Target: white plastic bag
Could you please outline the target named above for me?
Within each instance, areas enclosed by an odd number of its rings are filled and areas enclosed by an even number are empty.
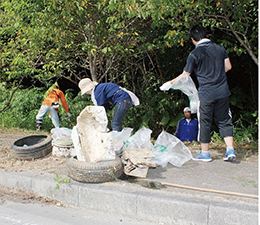
[[[75,155],[76,155],[78,160],[81,161],[86,161],[84,156],[81,152],[81,148],[79,136],[78,130],[77,126],[74,126],[72,130],[72,132],[71,136],[73,144],[75,151]]]
[[[177,79],[171,85],[169,81],[163,84],[160,88],[162,90],[169,90],[170,88],[176,90],[180,90],[185,94],[188,96],[190,103],[191,113],[196,113],[197,111],[199,101],[198,92],[194,83],[192,79],[189,75],[186,74]]]
[[[167,166],[168,162],[172,164],[174,166],[180,167],[186,162],[192,159],[192,155],[189,149],[183,143],[183,142],[173,135],[170,134],[165,131],[162,131],[158,137],[154,145],[152,150],[156,158],[152,158],[152,162],[163,167]]]
[[[148,149],[152,150],[153,146],[153,145],[151,142],[151,135],[152,131],[148,128],[143,127],[140,129],[132,136],[127,140],[123,148],[124,149],[128,148],[132,148],[139,149],[147,147]]]
[[[123,147],[126,142],[130,137],[133,130],[133,128],[122,128],[124,129],[120,132],[116,131],[112,131],[109,133],[111,137],[113,148],[117,155],[121,154],[121,151]]]
[[[131,99],[134,106],[136,106],[140,105],[140,101],[138,97],[132,92],[128,90],[125,90],[129,95]]]
[[[55,139],[59,137],[71,137],[72,130],[68,128],[65,127],[59,128],[58,127],[56,128],[51,129],[51,130],[52,135],[53,133],[52,138]]]

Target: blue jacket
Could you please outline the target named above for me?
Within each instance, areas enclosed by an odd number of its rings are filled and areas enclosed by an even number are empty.
[[[94,90],[95,99],[96,99],[98,106],[103,105],[109,102],[112,102],[115,106],[115,104],[124,100],[125,99],[130,98],[129,94],[126,92],[120,89],[120,86],[116,84],[112,83],[101,83],[97,85]]]
[[[198,120],[196,119],[191,119],[189,123],[187,122],[186,118],[182,118],[178,123],[177,129],[175,133],[175,136],[180,139],[180,140],[184,142],[184,141],[188,141],[192,142],[193,141],[197,141],[198,131]]]

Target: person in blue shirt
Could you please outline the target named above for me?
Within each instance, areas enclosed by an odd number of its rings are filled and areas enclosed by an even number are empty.
[[[198,131],[198,120],[191,117],[191,111],[190,107],[185,107],[183,111],[184,113],[185,118],[182,118],[178,123],[177,130],[176,128],[175,136],[181,140],[183,142],[188,141],[190,142],[197,141]]]
[[[94,81],[92,81],[88,78],[85,78],[80,81],[78,85],[81,91],[81,95],[86,94],[84,93],[91,95],[91,99],[94,105],[99,106],[105,106],[111,102],[115,107],[112,119],[111,126],[113,131],[121,131],[122,129],[122,122],[127,112],[131,107],[133,104],[132,100],[127,90],[114,83],[98,83]]]

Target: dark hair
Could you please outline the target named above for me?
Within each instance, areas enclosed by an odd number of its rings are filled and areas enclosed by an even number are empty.
[[[197,24],[199,25],[196,25],[190,28],[189,33],[190,38],[192,38],[196,41],[198,41],[202,39],[202,38],[206,38],[206,30],[201,24]]]

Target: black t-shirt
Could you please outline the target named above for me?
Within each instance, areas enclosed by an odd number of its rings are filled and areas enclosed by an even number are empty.
[[[210,101],[228,97],[230,94],[225,71],[225,60],[228,56],[225,48],[219,45],[213,43],[209,41],[204,43],[198,44],[194,50],[190,53],[187,59],[186,65],[184,69],[185,71],[190,73],[194,72],[197,78],[199,85],[199,89],[198,89],[200,101]]]

